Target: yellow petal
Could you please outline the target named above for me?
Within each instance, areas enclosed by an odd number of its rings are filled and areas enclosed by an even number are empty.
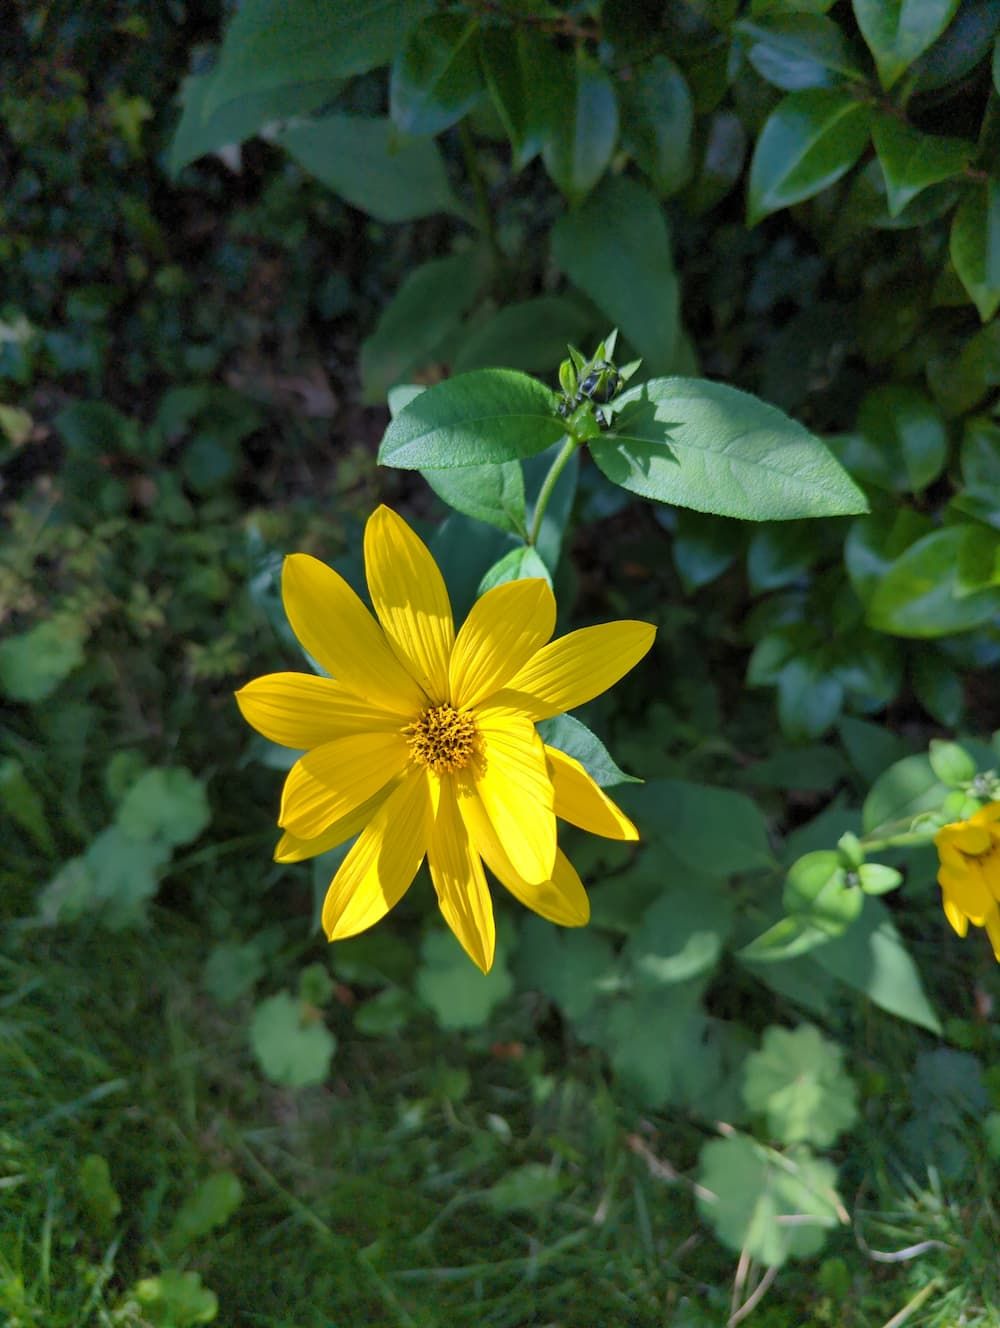
[[[938,874],[938,880],[947,898],[971,920],[977,925],[983,925],[983,921],[995,904],[981,871],[977,866],[974,859],[967,859],[960,870],[943,865]]]
[[[1000,911],[994,909],[987,917],[985,921],[985,928],[991,944],[995,958],[1000,963]]]
[[[327,937],[332,941],[355,935],[376,923],[399,901],[413,880],[425,853],[430,826],[431,803],[426,772],[412,769],[385,802],[353,846],[330,884],[322,909],[322,924]]]
[[[515,870],[528,881],[541,882],[551,878],[556,852],[556,823],[553,809],[554,794],[546,763],[544,746],[533,725],[521,716],[498,707],[485,707],[476,712],[476,721],[483,744],[484,761],[473,769],[478,794]]]
[[[469,956],[483,972],[489,972],[493,962],[495,945],[495,928],[492,904],[479,854],[475,851],[459,811],[453,777],[441,778],[438,806],[427,850],[429,868],[441,911],[451,929]]]
[[[400,728],[400,716],[384,710],[354,696],[332,680],[309,674],[285,672],[267,675],[251,681],[234,694],[241,712],[248,723],[270,741],[295,749],[308,749],[353,733]]]
[[[334,822],[350,814],[402,772],[409,759],[409,749],[400,732],[356,734],[325,744],[308,752],[295,763],[285,781],[278,824],[300,839],[313,839],[326,832]]]
[[[319,856],[359,833],[372,820],[382,804],[396,787],[398,781],[392,781],[372,797],[368,799],[353,811],[336,821],[316,838],[304,839],[285,832],[274,851],[274,860],[283,863],[295,863]]]
[[[329,566],[307,554],[294,554],[284,559],[282,593],[286,614],[300,644],[347,690],[395,713],[412,716],[428,705],[425,694],[392,652],[378,624],[346,581]]]
[[[583,704],[609,688],[641,659],[651,647],[656,629],[652,625],[632,620],[626,620],[576,630],[541,648],[508,682],[494,700],[510,704],[535,721],[563,713]]]
[[[981,825],[974,824],[970,821],[956,825],[953,829],[953,833],[949,838],[949,842],[967,855],[978,855],[987,852],[991,846],[992,840],[988,829]]]
[[[536,578],[508,582],[488,590],[476,601],[458,634],[450,665],[450,698],[456,707],[471,707],[498,691],[550,638],[555,625],[556,607],[552,591],[544,580]]]
[[[555,795],[554,808],[556,816],[591,833],[617,840],[636,840],[640,837],[635,826],[603,791],[578,761],[556,748],[545,746]]]
[[[366,577],[372,601],[388,642],[397,657],[435,704],[447,700],[449,658],[455,640],[451,605],[443,578],[426,545],[396,513],[382,505],[368,518],[364,538]]]
[[[966,915],[945,895],[942,900],[943,909],[946,917],[955,932],[961,937],[965,937],[968,930],[969,921]]]
[[[480,854],[493,874],[522,904],[554,923],[566,926],[583,926],[590,918],[589,900],[578,875],[560,849],[557,854],[551,879],[532,885],[516,872],[470,779],[463,779],[460,789],[459,809],[472,841],[474,850]]]

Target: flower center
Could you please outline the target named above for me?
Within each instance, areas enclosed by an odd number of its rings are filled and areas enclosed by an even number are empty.
[[[481,741],[473,716],[445,704],[427,709],[414,721],[402,730],[408,743],[412,758],[439,774],[454,772],[467,766],[480,749]]]

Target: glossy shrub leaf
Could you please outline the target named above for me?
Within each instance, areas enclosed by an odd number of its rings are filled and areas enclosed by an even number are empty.
[[[478,28],[476,20],[457,14],[441,13],[428,16],[412,29],[392,66],[390,77],[390,116],[403,133],[425,136],[438,134],[460,120],[479,99],[481,85],[475,39]]]
[[[749,62],[760,76],[777,87],[789,92],[819,87],[829,87],[848,79],[858,79],[862,76],[841,29],[834,21],[819,15],[798,13],[771,15],[739,21],[732,26],[744,44]]]
[[[858,428],[871,448],[871,460],[864,477],[892,491],[921,492],[939,476],[946,462],[949,445],[948,431],[940,410],[926,394],[914,388],[897,383],[874,389],[864,398],[859,411]]]
[[[702,1216],[712,1227],[720,1241],[736,1254],[744,1252],[764,1266],[780,1266],[790,1258],[807,1258],[819,1252],[828,1232],[847,1219],[835,1190],[836,1170],[831,1163],[814,1158],[803,1146],[786,1155],[776,1154],[745,1135],[735,1134],[708,1142],[701,1149],[696,1203]],[[789,1214],[799,1215],[799,1222],[782,1223],[780,1217]]]
[[[281,991],[257,1005],[250,1027],[251,1045],[262,1071],[269,1080],[284,1087],[297,1088],[320,1083],[325,1079],[337,1044],[334,1036],[318,1019],[287,991]]]
[[[537,454],[564,436],[564,424],[556,413],[556,395],[538,381],[514,370],[484,369],[458,375],[423,391],[392,420],[381,442],[379,463],[406,469],[489,465]]]
[[[692,170],[692,139],[694,116],[691,94],[683,74],[669,57],[659,54],[634,68],[631,79],[619,85],[623,111],[622,133],[623,145],[660,195],[670,196],[685,184]]]
[[[950,234],[950,253],[955,269],[984,322],[989,321],[1000,307],[1000,181],[990,179],[969,187],[955,214]]]
[[[402,43],[408,27],[430,7],[421,0],[344,0],[332,7],[324,0],[244,0],[226,30],[205,111],[209,116],[233,100],[292,84],[354,76],[390,61]]]
[[[679,326],[678,291],[669,233],[661,205],[643,185],[623,177],[609,178],[585,205],[561,217],[553,229],[552,248],[554,260],[578,288],[588,295],[642,357],[647,371],[655,373],[670,369],[674,358]]]
[[[844,698],[844,685],[820,655],[808,654],[790,659],[781,669],[777,677],[778,695],[778,712],[782,730],[789,738],[799,741],[816,739],[824,734],[837,720],[841,712]]]
[[[842,177],[856,162],[868,143],[871,113],[867,104],[844,92],[816,87],[787,95],[769,116],[759,136],[752,159],[748,192],[748,221],[751,226],[770,213],[816,195]]]
[[[746,530],[738,524],[721,518],[682,508],[676,514],[676,524],[671,550],[675,566],[685,591],[689,594],[712,582],[732,565],[746,545]]]
[[[759,521],[866,511],[865,497],[821,441],[777,409],[746,393],[719,383],[692,379],[656,379],[619,397],[611,430],[590,444],[594,460],[611,481],[643,496],[720,515]]]
[[[302,167],[357,208],[384,222],[398,222],[458,209],[437,144],[429,140],[403,139],[388,120],[336,113],[305,123],[285,127],[277,138]]]
[[[974,145],[960,138],[931,135],[919,131],[897,116],[881,114],[872,125],[872,136],[885,180],[887,202],[891,216],[898,216],[912,199],[929,186],[962,175],[972,155]]]
[[[579,202],[596,185],[609,163],[617,141],[619,124],[617,99],[613,83],[608,75],[581,45],[574,53],[558,52],[555,83],[545,91],[545,119],[542,144],[542,156],[550,178],[572,202]],[[542,89],[536,87],[531,95],[535,103]]]
[[[187,165],[203,156],[243,142],[265,127],[293,115],[304,115],[331,101],[343,84],[339,79],[319,79],[288,83],[229,99],[212,113],[206,113],[206,105],[214,87],[214,74],[195,74],[185,80],[181,92],[182,113],[169,148],[168,169],[174,177]]]
[[[747,571],[750,587],[754,594],[760,594],[795,582],[803,578],[822,552],[822,542],[815,526],[808,522],[783,522],[754,529],[747,551]]]
[[[906,70],[941,34],[954,16],[960,0],[852,0],[855,16],[862,34],[875,59],[882,85],[886,89],[891,88]]]
[[[930,533],[911,545],[888,569],[873,591],[867,607],[867,622],[877,630],[905,637],[936,637],[969,630],[992,620],[1000,611],[1000,590],[990,589],[961,595],[960,568],[963,546],[977,528],[969,525],[953,525]]]
[[[435,493],[445,502],[457,511],[523,538],[527,536],[524,482],[520,464],[515,461],[485,466],[473,466],[450,469],[421,469],[421,473]]]
[[[479,55],[482,73],[494,107],[510,141],[514,168],[518,171],[541,150],[544,133],[544,123],[540,124],[533,114],[532,81],[526,68],[525,47],[528,43],[538,52],[537,60],[542,61],[550,57],[551,45],[542,34],[522,29],[515,32],[510,27],[485,27],[479,33]]]
[[[502,367],[540,373],[554,369],[565,356],[567,344],[580,344],[588,340],[593,330],[593,315],[576,300],[559,296],[539,296],[532,299],[506,305],[489,315],[463,335],[452,362],[452,369],[455,374],[478,368]]]
[[[911,662],[911,680],[915,695],[922,706],[939,723],[952,728],[960,724],[965,708],[965,691],[962,677],[942,656],[924,648]]]
[[[930,519],[908,507],[904,507],[897,511],[878,511],[851,524],[844,545],[844,562],[853,588],[862,602],[867,604],[878,585],[894,561],[908,548],[923,536],[934,531]]]
[[[913,754],[896,761],[878,777],[865,799],[862,811],[863,832],[869,834],[891,823],[909,821],[920,812],[939,808],[948,790],[935,773],[926,754]]]
[[[627,774],[619,768],[602,742],[588,727],[571,715],[565,714],[539,723],[537,728],[545,743],[559,749],[580,762],[599,786],[606,788],[625,783],[640,783],[635,777]]]
[[[428,363],[443,340],[459,326],[462,317],[475,300],[485,275],[479,250],[433,259],[412,271],[383,311],[375,330],[361,347],[361,369],[364,401],[373,404],[380,402],[390,388],[404,381]]]
[[[743,1084],[744,1099],[749,1109],[766,1117],[769,1135],[784,1144],[809,1143],[827,1148],[857,1120],[857,1093],[854,1083],[843,1067],[844,1050],[813,1026],[806,1024],[792,1030],[772,1026],[764,1032],[760,1049],[746,1059]]]

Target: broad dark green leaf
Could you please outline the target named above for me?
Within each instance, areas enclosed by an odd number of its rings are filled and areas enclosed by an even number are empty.
[[[788,92],[819,87],[828,87],[844,80],[857,80],[863,77],[840,27],[834,21],[819,15],[798,13],[775,15],[737,21],[733,30],[740,35],[745,45],[749,62],[765,80]]]
[[[821,441],[776,408],[734,388],[703,380],[671,378],[654,380],[621,396],[610,431],[590,444],[594,459],[609,479],[631,491],[664,502],[748,520],[782,520],[797,517],[845,514],[867,510],[864,496]]]
[[[522,928],[514,958],[515,973],[522,988],[539,990],[558,1005],[562,1012],[571,1020],[579,1019],[591,1009],[606,989],[614,984],[619,966],[613,949],[607,939],[591,929],[572,929],[554,928],[539,917],[528,915]]]
[[[820,87],[786,95],[768,118],[757,141],[751,165],[748,193],[748,223],[753,225],[772,212],[815,195],[842,177],[856,162],[868,143],[871,114],[869,106],[844,92]]]
[[[210,116],[233,100],[291,85],[351,77],[390,61],[401,46],[408,28],[431,7],[425,0],[341,0],[333,6],[326,0],[244,0],[228,25],[204,111]]]
[[[939,654],[935,654],[925,647],[911,661],[911,680],[914,692],[921,705],[939,723],[949,728],[954,728],[961,722],[965,708],[965,690],[962,676]]]
[[[744,795],[727,789],[672,779],[656,779],[639,786],[624,788],[615,797],[636,823],[643,839],[663,838],[672,855],[694,870],[721,877],[758,870],[775,864],[764,819],[754,802]]]
[[[930,519],[908,507],[903,507],[897,510],[879,511],[852,523],[844,543],[844,561],[853,588],[861,601],[867,603],[890,566],[908,547],[933,529]]]
[[[701,888],[694,892],[687,881],[675,880],[667,883],[656,900],[645,912],[629,938],[624,954],[638,988],[657,990],[703,976],[715,968],[732,926],[733,912],[726,881],[702,877]]]
[[[783,522],[779,524],[765,526],[754,531],[747,552],[747,572],[751,590],[758,595],[798,581],[806,575],[821,553],[825,542],[812,522]]]
[[[788,737],[799,741],[816,739],[824,734],[838,719],[843,704],[844,686],[833,670],[824,664],[823,660],[813,655],[792,658],[781,670],[778,676],[778,711],[782,730]]]
[[[970,186],[954,217],[950,238],[950,255],[956,271],[978,310],[983,322],[988,322],[1000,307],[1000,181],[990,179]]]
[[[401,132],[416,135],[436,135],[456,123],[472,108],[480,96],[481,84],[475,41],[478,22],[460,14],[440,13],[429,16],[412,29],[392,66],[390,77],[390,116]]]
[[[993,589],[962,595],[959,569],[962,547],[975,526],[953,525],[930,533],[913,544],[890,566],[872,594],[867,607],[867,622],[877,630],[905,637],[936,637],[969,630],[989,622],[1000,613],[1000,590]]]
[[[511,143],[513,168],[519,170],[540,151],[544,135],[531,117],[531,85],[526,73],[526,62],[523,54],[526,43],[538,43],[540,61],[546,57],[551,46],[542,34],[519,28],[516,33],[509,27],[482,28],[479,37],[479,54],[483,75],[495,108]]]
[[[887,90],[892,87],[911,64],[939,37],[954,16],[960,0],[852,0],[855,16],[863,36],[875,59],[882,85]]]
[[[853,765],[865,781],[870,784],[889,766],[906,754],[906,744],[897,736],[880,724],[845,716],[839,724],[840,739]]]
[[[882,114],[872,125],[872,135],[885,180],[888,207],[892,216],[898,216],[912,199],[929,186],[962,174],[973,153],[973,144],[963,139],[925,134],[895,115]]]
[[[534,455],[563,437],[564,425],[556,414],[556,395],[536,380],[514,370],[484,369],[462,374],[431,387],[414,399],[388,426],[379,450],[379,463],[406,469],[441,468],[488,465]]]
[[[241,143],[255,134],[263,127],[292,115],[303,115],[315,110],[334,97],[342,85],[341,80],[325,79],[285,84],[229,100],[215,112],[206,114],[206,103],[213,88],[214,74],[191,75],[184,83],[181,92],[182,114],[171,142],[168,157],[168,170],[175,177],[186,165],[207,154],[216,152],[229,145]]]
[[[918,753],[898,759],[876,779],[865,800],[862,811],[862,823],[865,834],[869,834],[889,824],[906,822],[921,812],[939,809],[949,789],[936,777],[927,754]]]
[[[949,443],[947,428],[939,410],[925,393],[899,382],[874,389],[867,394],[860,407],[858,425],[862,434],[871,447],[871,458],[876,464],[867,468],[861,476],[892,491],[920,493],[940,475],[947,458]]]
[[[645,368],[651,372],[666,372],[673,364],[678,333],[678,292],[669,233],[660,204],[641,183],[622,177],[608,178],[598,191],[581,207],[562,216],[553,228],[552,247],[556,263],[597,305],[643,357]]]
[[[384,222],[405,221],[443,211],[462,211],[452,192],[437,144],[428,140],[408,140],[401,137],[388,120],[333,113],[308,123],[285,127],[278,140],[304,168],[359,209]]]
[[[538,730],[545,743],[561,750],[581,763],[599,786],[606,788],[625,783],[636,783],[641,782],[618,767],[602,742],[587,726],[571,715],[565,714],[539,723]]]
[[[669,197],[685,184],[691,172],[693,109],[691,95],[683,75],[674,62],[664,55],[655,55],[652,59],[637,66],[629,80],[619,85],[623,111],[622,133],[623,144],[659,194]]]
[[[529,84],[532,109],[530,117],[542,126],[542,154],[549,176],[571,202],[579,202],[596,185],[609,163],[617,141],[619,124],[617,98],[612,80],[581,45],[574,53],[552,51],[557,58],[549,75],[553,82],[543,87],[533,81]]]
[[[671,548],[674,563],[686,593],[690,593],[710,583],[723,573],[739,556],[746,544],[746,530],[738,523],[686,509],[680,509],[676,514],[676,526]]]
[[[445,469],[423,468],[421,473],[434,492],[454,510],[523,538],[527,535],[524,487],[522,469],[517,461],[498,464]]]
[[[458,373],[478,368],[503,367],[532,372],[545,372],[555,368],[565,356],[567,344],[585,343],[593,330],[593,316],[580,302],[561,296],[540,296],[535,298],[508,305],[487,316],[476,326],[468,330],[452,363],[453,372]]]
[[[486,274],[481,252],[472,251],[444,258],[434,259],[411,271],[383,312],[374,333],[362,344],[360,360],[364,402],[371,404],[381,402],[388,390],[425,366],[445,337],[458,327],[462,316],[474,302]]]

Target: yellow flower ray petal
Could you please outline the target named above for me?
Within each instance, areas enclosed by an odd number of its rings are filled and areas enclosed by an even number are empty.
[[[486,591],[472,607],[458,634],[450,662],[449,684],[452,703],[459,708],[474,706],[501,688],[550,638],[556,622],[556,605],[550,586],[539,577],[505,583]]]
[[[635,826],[596,783],[581,763],[558,749],[547,745],[545,749],[554,790],[554,810],[557,817],[593,834],[612,839],[630,841],[638,840],[639,835]]]
[[[994,908],[985,920],[984,926],[992,947],[995,959],[1000,963],[1000,910]]]
[[[576,708],[611,687],[645,655],[653,643],[656,628],[651,625],[631,619],[576,630],[542,647],[506,684],[503,690],[491,699],[497,703],[508,703],[536,722]]]
[[[333,822],[351,813],[402,772],[409,759],[409,748],[401,733],[376,732],[348,736],[313,749],[298,760],[289,772],[284,785],[278,824],[301,840],[315,838],[324,833]]]
[[[427,546],[396,513],[381,505],[367,521],[364,537],[366,576],[372,602],[391,650],[435,704],[447,700],[449,660],[455,638],[451,606],[444,579]]]
[[[477,791],[512,864],[519,875],[532,882],[542,882],[551,878],[556,854],[556,822],[553,808],[554,793],[546,762],[544,746],[533,725],[522,716],[502,708],[485,707],[476,712],[476,721],[483,743],[485,759],[480,766],[473,767]]]
[[[946,918],[958,936],[963,938],[968,934],[969,918],[945,895],[942,901],[943,908]]]
[[[428,864],[442,914],[466,953],[485,974],[492,966],[495,948],[495,926],[492,902],[479,854],[473,848],[470,837],[459,811],[454,779],[447,777],[440,781],[439,801],[427,849]]]
[[[400,717],[355,696],[330,679],[306,673],[280,672],[254,679],[234,694],[237,704],[248,723],[266,738],[280,745],[296,749],[308,749],[353,733],[400,727]]]
[[[587,925],[590,915],[589,899],[578,875],[562,851],[558,849],[552,878],[544,882],[531,884],[515,871],[471,780],[460,783],[458,806],[476,852],[480,854],[495,877],[520,903],[553,923],[571,927]]]
[[[321,855],[361,832],[398,784],[398,780],[393,780],[354,810],[336,821],[317,837],[309,839],[300,838],[285,831],[274,850],[274,860],[284,864],[296,863]]]
[[[348,691],[394,713],[411,716],[427,705],[426,695],[390,649],[379,626],[358,596],[338,573],[317,559],[302,553],[287,556],[283,565],[282,592],[284,607],[293,631],[304,648]]]
[[[432,806],[427,776],[423,771],[412,770],[399,784],[352,847],[330,884],[323,904],[322,925],[328,939],[332,941],[356,935],[378,922],[402,897],[413,880],[426,851],[432,813]]]

